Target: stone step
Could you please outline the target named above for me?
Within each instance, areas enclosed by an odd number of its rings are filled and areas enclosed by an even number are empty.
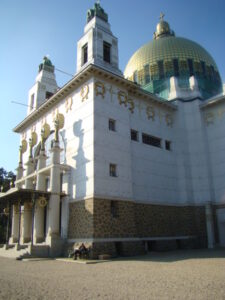
[[[16,258],[27,253],[29,253],[27,249],[18,250],[14,249],[10,249],[4,250],[6,249],[0,249],[0,256],[10,258]]]
[[[23,244],[25,245],[19,245],[18,251],[20,249],[27,249],[29,245]]]
[[[0,256],[4,257],[13,258],[20,260],[24,259],[22,258],[40,257],[44,258],[49,257],[49,246],[47,245],[22,245],[22,248],[21,245],[15,247],[15,244],[14,247],[11,247],[7,249],[3,248],[0,248]]]

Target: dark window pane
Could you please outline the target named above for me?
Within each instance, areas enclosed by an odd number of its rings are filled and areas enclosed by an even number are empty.
[[[159,76],[159,80],[160,79],[164,78],[164,67],[162,59],[161,61],[158,61]]]
[[[161,145],[161,139],[157,137],[151,136],[147,134],[144,134],[143,132],[142,137],[142,142],[145,144],[157,147],[159,147],[160,149]]]
[[[178,59],[173,59],[174,74],[174,76],[178,77],[179,75],[179,66]]]
[[[46,92],[46,99],[49,99],[53,94],[54,93],[48,92]]]
[[[136,141],[138,141],[138,131],[131,129],[131,140]]]
[[[194,75],[193,62],[193,60],[192,59],[188,59],[188,65],[189,71],[189,75],[192,76]]]
[[[109,175],[112,177],[116,177],[117,176],[116,169],[116,165],[114,164],[110,164],[109,167]]]
[[[150,82],[150,78],[149,65],[145,65],[144,69],[145,83],[146,84],[148,84]]]
[[[103,57],[104,61],[108,62],[109,64],[111,61],[111,52],[110,54],[111,50],[111,45],[108,43],[104,41],[103,44]]]
[[[206,76],[206,71],[205,62],[203,61],[201,61],[201,65],[202,71],[203,76]]]
[[[82,48],[82,65],[86,63],[88,60],[88,46],[86,43]]]
[[[165,143],[165,149],[169,151],[171,150],[171,141],[166,140]]]
[[[117,130],[116,129],[115,122],[116,124],[115,120],[111,119],[109,119],[109,130],[113,131]]]

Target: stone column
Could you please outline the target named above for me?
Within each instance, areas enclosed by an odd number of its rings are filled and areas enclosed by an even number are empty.
[[[18,242],[19,232],[19,214],[18,205],[13,205],[12,208],[12,219],[11,236],[9,242],[10,244]],[[23,170],[24,172],[22,157],[22,146],[20,146],[19,149],[19,162],[18,166],[16,170],[17,171],[16,180],[18,180],[22,178],[23,176]],[[22,184],[20,183],[19,183],[15,185],[18,188],[22,188]]]
[[[62,128],[60,124],[59,119],[55,119],[55,138],[53,143],[53,147],[51,150],[51,158],[52,166],[50,172],[50,190],[51,194],[49,202],[48,213],[48,234],[46,240],[50,247],[49,255],[55,257],[53,256],[58,256],[62,254],[63,244],[63,240],[60,236],[59,222],[60,216],[60,152],[58,132],[59,128]]]
[[[20,146],[19,149],[19,162],[18,166],[16,170],[17,171],[16,180],[18,180],[22,178],[23,177],[23,173],[24,169],[23,170],[22,154],[22,146]],[[16,184],[17,189],[18,188],[20,188],[23,186],[21,185],[23,184],[20,183]]]
[[[34,220],[34,243],[40,243],[44,241],[44,235],[45,237],[44,228],[44,207],[40,207],[39,203],[37,198],[37,200],[35,205]],[[38,158],[37,171],[38,171],[45,167],[46,165],[46,160],[47,158],[45,154],[44,141],[44,135],[42,131],[42,133],[41,150]],[[38,173],[37,178],[36,189],[39,191],[45,191],[46,189],[45,182],[46,176],[42,173]]]
[[[54,141],[53,148],[51,149],[52,155],[52,167],[50,171],[50,190],[51,194],[49,204],[49,221],[48,236],[59,236],[59,229],[60,207],[60,156],[60,152],[61,150],[58,142]]]
[[[22,243],[26,243],[31,241],[32,223],[32,209],[31,202],[25,202],[24,204],[23,221],[21,225],[22,227],[22,233],[21,240],[22,238]],[[32,152],[33,144],[33,140],[31,139],[33,138],[29,139],[29,148],[30,153],[29,156],[28,161],[26,164],[27,168],[26,169],[26,177],[34,172],[34,164]],[[29,179],[25,179],[25,188],[33,190],[34,189],[33,182],[33,178],[27,178]]]
[[[215,239],[214,236],[214,229],[213,218],[212,207],[210,203],[207,203],[205,207],[206,218],[207,232],[208,246],[209,250],[210,248],[214,248]]]
[[[9,242],[10,244],[15,243],[19,242],[18,241],[19,231],[19,214],[18,205],[13,205],[12,210],[12,219],[11,236]]]
[[[32,206],[31,202],[25,202],[24,205],[23,219],[22,228],[22,243],[27,243],[31,241],[32,223]]]
[[[26,176],[27,176],[33,173],[34,171],[34,163],[32,153],[33,144],[32,143],[32,139],[30,139],[29,142],[30,152],[29,156],[28,161],[26,164],[27,167],[26,172]],[[33,178],[30,178],[25,180],[25,188],[27,189],[31,189],[35,188],[33,186]]]

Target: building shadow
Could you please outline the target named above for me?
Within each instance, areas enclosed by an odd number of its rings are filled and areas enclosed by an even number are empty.
[[[61,163],[67,164],[66,154],[67,148],[66,130],[64,129],[65,130],[61,130],[59,133],[61,137],[60,140],[60,144],[62,145],[60,145],[63,150],[61,154],[60,155],[60,159]]]
[[[75,162],[74,167],[72,165],[71,180],[71,184],[72,192],[71,194],[76,198],[82,199],[82,198],[86,196],[87,188],[87,181],[88,179],[87,175],[86,164],[90,161],[85,157],[85,153],[83,148],[84,140],[84,131],[82,128],[82,122],[83,121],[79,120],[73,124],[73,135],[79,139],[79,142],[76,153],[77,154],[72,157]]]
[[[179,261],[202,259],[225,258],[225,248],[215,248],[213,249],[182,249],[170,251],[156,252],[157,251],[148,252],[144,255],[128,257],[122,257],[119,256],[113,259],[113,261],[135,261],[152,262],[171,263]]]

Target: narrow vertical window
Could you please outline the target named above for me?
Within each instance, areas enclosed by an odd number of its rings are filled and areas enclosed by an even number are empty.
[[[49,191],[50,183],[49,177],[47,177],[45,181],[46,191]]]
[[[84,65],[88,60],[88,44],[85,44],[82,48],[82,65]]]
[[[194,75],[193,62],[193,60],[192,59],[188,59],[188,65],[189,71],[189,75],[192,76]]]
[[[110,132],[111,131],[116,131],[116,121],[112,119],[109,119],[109,123],[108,124]]]
[[[173,59],[174,74],[177,78],[179,75],[179,66],[178,59]]]
[[[112,177],[117,177],[117,169],[116,166],[117,168],[116,164],[111,164],[110,162],[109,167],[109,175]]]
[[[139,140],[138,135],[138,131],[131,129],[131,140],[136,141],[138,141]]]
[[[150,80],[149,65],[145,65],[144,68],[145,83],[146,84],[147,84],[151,81]]]
[[[106,62],[110,63],[111,61],[111,45],[108,43],[104,41],[103,42],[103,60]]]
[[[166,140],[165,143],[165,149],[169,151],[171,151],[171,141]]]
[[[159,76],[159,79],[163,79],[164,77],[164,67],[162,59],[161,61],[158,61]]]
[[[206,70],[205,63],[206,62],[202,61],[201,62],[202,73],[205,78],[206,75]]]

